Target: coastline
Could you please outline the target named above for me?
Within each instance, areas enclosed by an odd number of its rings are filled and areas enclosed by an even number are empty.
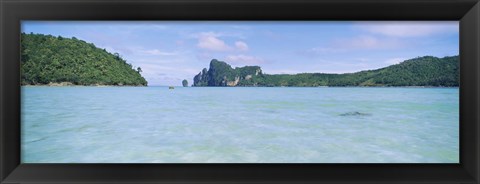
[[[31,87],[149,87],[146,85],[110,85],[98,84],[84,85],[80,85],[74,84],[70,82],[63,82],[57,83],[51,82],[47,84],[29,84],[25,85],[23,84],[20,86]]]
[[[213,88],[245,88],[459,88],[459,86],[188,86],[194,88],[202,87]],[[20,85],[23,87],[170,87],[168,86],[164,86],[132,85],[109,85],[99,84],[83,85],[79,85],[68,82],[64,82],[56,83],[51,82],[47,84],[34,84]],[[183,87],[181,86],[175,86],[178,87]]]
[[[459,86],[192,86],[193,88],[200,87],[211,87],[216,88],[214,87],[227,88],[234,88],[238,87],[243,88],[253,88],[257,87],[268,88],[459,88]],[[154,86],[152,87],[157,87],[155,86]]]

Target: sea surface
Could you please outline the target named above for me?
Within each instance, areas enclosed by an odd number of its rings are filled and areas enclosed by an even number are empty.
[[[23,163],[459,163],[459,88],[402,88],[320,87],[314,88],[298,87],[177,87],[171,91],[166,87],[22,87],[22,134],[21,159]]]

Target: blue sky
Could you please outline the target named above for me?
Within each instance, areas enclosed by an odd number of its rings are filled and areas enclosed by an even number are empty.
[[[345,73],[371,69],[375,69],[395,64],[404,60],[427,55],[440,57],[459,55],[459,25],[457,21],[417,22],[398,21],[394,22],[328,22],[324,21],[312,22],[281,22],[257,21],[253,22],[233,21],[228,22],[216,21],[151,21],[145,22],[127,21],[22,21],[22,31],[68,37],[75,37],[105,49],[112,53],[116,52],[134,66],[143,68],[142,74],[147,80],[150,86],[161,85],[181,85],[182,79],[187,79],[192,85],[194,75],[198,74],[203,68],[208,68],[210,62],[213,58],[224,61],[234,66],[256,65],[261,66],[264,73],[273,74],[286,73],[290,74],[307,72],[336,73]]]

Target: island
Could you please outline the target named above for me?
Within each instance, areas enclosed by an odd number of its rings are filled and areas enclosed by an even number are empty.
[[[182,82],[182,86],[184,87],[188,87],[188,82],[185,78]]]
[[[111,54],[104,49],[98,48],[93,44],[78,39],[74,37],[70,38],[58,37],[50,35],[36,34],[31,33],[29,34],[21,33],[21,85],[40,85],[59,86],[74,85],[97,86],[107,85],[108,86],[147,86],[147,82],[141,74],[142,71],[140,67],[136,69],[117,53]]]
[[[259,66],[246,66],[233,68],[225,62],[215,59],[211,60],[210,65],[208,70],[205,68],[193,78],[193,86],[227,86],[231,87],[240,86],[289,87],[349,86],[387,87],[392,86],[420,86],[443,87],[459,87],[459,56],[452,56],[440,58],[431,56],[424,56],[406,60],[398,64],[391,65],[380,69],[361,71],[353,73],[336,74],[326,73],[310,73],[288,74],[264,74]]]

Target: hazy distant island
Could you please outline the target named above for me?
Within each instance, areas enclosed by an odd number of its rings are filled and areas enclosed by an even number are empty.
[[[94,44],[83,41],[76,38],[66,38],[40,34],[29,34],[21,33],[21,85],[45,85],[56,86],[77,85],[96,86],[100,85],[115,86],[146,86],[147,82],[144,77],[140,74],[142,72],[140,67],[135,69],[117,53],[112,54],[103,49],[97,48]]]
[[[205,68],[193,78],[193,86],[253,86],[276,87],[282,86],[297,87],[339,86],[421,86],[444,87],[455,87],[459,86],[459,57],[455,56],[440,58],[428,56],[411,59],[387,67],[374,70],[369,70],[352,73],[338,74],[316,73],[282,74],[264,74],[259,66],[248,66],[232,68],[229,64],[215,59],[211,60],[210,65],[208,70]]]

